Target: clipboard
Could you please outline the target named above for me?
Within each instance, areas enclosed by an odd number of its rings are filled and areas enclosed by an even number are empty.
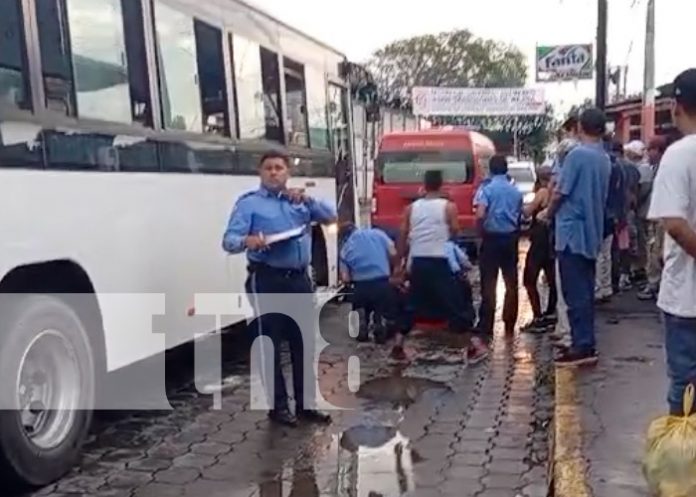
[[[262,235],[267,245],[271,245],[279,242],[286,241],[298,238],[304,235],[306,228],[306,224],[297,228],[269,235]]]

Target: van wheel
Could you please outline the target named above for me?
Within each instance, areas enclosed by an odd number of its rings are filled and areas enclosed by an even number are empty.
[[[4,476],[29,485],[40,486],[50,483],[67,473],[76,462],[91,423],[95,389],[94,359],[88,335],[75,311],[62,300],[47,296],[32,296],[2,295],[0,299],[0,379],[0,470]]]

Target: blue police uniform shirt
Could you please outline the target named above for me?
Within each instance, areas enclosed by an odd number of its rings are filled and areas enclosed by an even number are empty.
[[[348,271],[353,281],[366,281],[390,277],[390,269],[389,254],[394,248],[394,243],[384,232],[378,229],[357,229],[347,238],[340,252],[340,260],[341,268]]]
[[[483,221],[483,228],[486,233],[497,234],[508,234],[518,232],[523,203],[523,195],[508,179],[506,175],[497,175],[492,177],[490,182],[481,189],[479,204],[486,207],[486,215]]]
[[[246,250],[248,261],[266,264],[275,268],[288,269],[306,269],[311,262],[311,222],[329,222],[336,218],[336,209],[327,202],[311,198],[303,203],[293,203],[287,194],[272,192],[262,186],[257,190],[243,194],[238,200],[230,216],[227,228],[223,237],[223,249],[230,253],[241,253],[245,251],[245,238],[250,235],[271,235],[305,226],[303,234],[299,237],[272,244],[263,250],[256,251]]]
[[[556,251],[561,252],[568,250],[572,253],[594,260],[598,256],[604,236],[605,207],[608,194],[611,166],[610,159],[600,142],[596,144],[585,144],[575,147],[568,155],[564,161],[556,191],[563,197],[555,217]]]
[[[472,268],[471,264],[465,252],[452,241],[446,243],[445,249],[449,266],[453,274],[457,274],[463,271],[467,271]]]

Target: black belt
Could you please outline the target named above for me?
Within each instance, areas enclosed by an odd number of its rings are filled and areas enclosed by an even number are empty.
[[[300,276],[308,276],[307,268],[280,268],[257,262],[250,262],[247,269],[249,273],[262,273],[278,275],[286,278]]]

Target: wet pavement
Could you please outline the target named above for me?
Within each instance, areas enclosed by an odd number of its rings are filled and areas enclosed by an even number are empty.
[[[246,355],[233,345],[223,368],[222,410],[214,410],[209,395],[199,394],[190,379],[173,388],[169,398],[174,411],[162,413],[123,414],[99,420],[85,451],[80,465],[60,482],[26,496],[163,497],[356,497],[429,496],[547,497],[549,425],[553,410],[553,373],[550,344],[545,336],[506,336],[497,329],[489,362],[468,368],[463,339],[443,331],[414,333],[407,345],[408,364],[389,362],[389,347],[356,343],[346,332],[348,306],[331,304],[323,315],[328,336],[323,337],[334,347],[320,362],[320,382],[324,398],[347,409],[332,412],[334,422],[328,427],[279,428],[269,424],[264,412],[250,410],[250,382]],[[361,386],[355,394],[350,391],[347,359],[352,353],[360,357]],[[521,323],[529,316],[529,310],[522,290]],[[225,338],[234,345],[234,336]]]
[[[587,483],[593,495],[617,497],[649,497],[641,466],[645,448],[645,436],[649,423],[655,418],[667,414],[666,398],[668,385],[663,346],[663,334],[655,303],[640,303],[632,292],[615,298],[613,303],[600,308],[597,322],[600,363],[594,370],[579,370],[575,377],[577,388],[584,456],[587,463]]]

